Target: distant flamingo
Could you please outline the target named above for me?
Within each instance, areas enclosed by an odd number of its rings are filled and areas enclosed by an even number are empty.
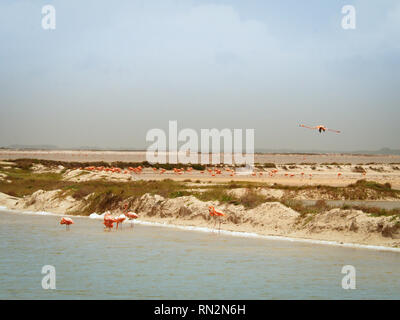
[[[320,125],[313,127],[308,126],[301,124],[300,123],[300,127],[311,129],[315,129],[319,131],[321,133],[327,131],[335,132],[336,133],[340,133],[340,131],[327,128],[325,126],[321,125]]]
[[[60,223],[61,225],[65,224],[66,226],[66,230],[69,230],[69,226],[72,224],[74,224],[74,221],[70,218],[66,217],[62,217]]]

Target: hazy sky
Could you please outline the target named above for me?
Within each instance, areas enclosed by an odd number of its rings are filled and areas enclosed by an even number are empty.
[[[145,141],[146,132],[153,128],[167,129],[169,120],[178,120],[178,128],[231,128],[254,128],[256,148],[278,148],[344,150],[377,149],[383,147],[400,148],[400,0],[324,1],[306,0],[230,0],[223,1],[167,0],[131,1],[91,0],[46,1],[1,0],[0,5],[0,146],[15,144],[53,144],[62,147],[86,146],[144,148],[151,144]],[[342,6],[355,5],[357,15],[356,30],[344,30],[341,26]],[[43,30],[41,9],[44,4],[52,4],[56,10],[56,30]],[[321,124],[344,131],[340,135],[329,133],[323,135],[299,127],[299,123],[314,125]]]

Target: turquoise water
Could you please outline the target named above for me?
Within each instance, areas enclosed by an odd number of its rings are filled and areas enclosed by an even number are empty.
[[[137,225],[132,229],[125,225],[122,231],[104,232],[101,221],[75,217],[75,223],[68,232],[59,223],[60,217],[2,212],[0,214],[0,299],[368,299],[400,299],[400,253],[341,247],[275,240],[258,239],[151,226]],[[341,270],[344,265],[353,265],[357,272],[357,290],[344,290],[341,286],[342,277]],[[53,265],[56,269],[56,290],[44,290],[41,285],[42,277],[41,270],[44,265]]]

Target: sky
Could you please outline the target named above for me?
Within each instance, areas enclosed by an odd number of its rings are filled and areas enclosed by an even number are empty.
[[[164,129],[168,135],[168,121],[178,121],[178,129],[255,129],[255,149],[336,150],[375,150],[384,147],[400,149],[400,2],[396,0],[323,1],[273,0],[223,0],[219,1],[181,0],[153,0],[145,1],[123,0],[67,0],[1,0],[0,5],[0,146],[49,144],[65,148],[88,146],[108,148],[147,148],[152,142],[146,142],[146,133],[153,128]],[[353,5],[356,10],[356,30],[346,30],[341,26],[343,5]],[[42,6],[52,4],[56,11],[56,30],[42,29]],[[316,131],[300,128],[298,124],[315,125],[321,124],[343,132],[320,134]]]

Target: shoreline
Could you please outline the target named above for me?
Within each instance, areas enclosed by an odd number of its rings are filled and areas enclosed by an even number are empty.
[[[216,233],[229,236],[246,238],[270,240],[271,241],[285,241],[309,244],[323,245],[357,249],[364,249],[380,251],[395,252],[400,253],[400,248],[395,248],[386,246],[362,244],[358,243],[335,241],[313,239],[309,238],[293,237],[289,237],[277,235],[266,235],[253,232],[238,231],[234,231],[222,229],[218,232],[211,228],[192,225],[186,225],[172,224],[165,222],[160,222],[145,220],[141,220],[135,220],[135,224],[153,227],[160,227],[176,229],[187,231],[191,231],[207,233]],[[95,220],[102,220],[102,215],[98,215],[98,218],[93,218],[89,216],[77,215],[72,215],[57,213],[42,211],[26,211],[8,208],[5,206],[0,206],[0,212],[3,211],[20,214],[26,214],[44,216],[54,216],[59,217],[63,216],[85,218]],[[125,224],[129,224],[126,220]]]

